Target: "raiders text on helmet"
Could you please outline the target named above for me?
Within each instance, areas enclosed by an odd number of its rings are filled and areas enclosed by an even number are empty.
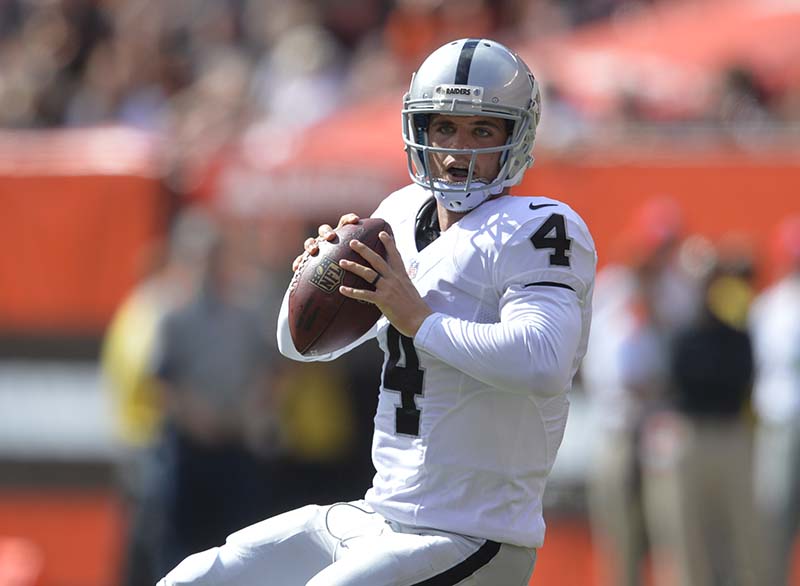
[[[405,95],[402,116],[409,174],[414,182],[430,189],[449,210],[464,212],[469,211],[487,199],[520,182],[525,171],[533,163],[532,150],[540,114],[540,96],[538,83],[524,62],[505,46],[489,39],[462,39],[447,44],[434,51],[422,64],[412,78],[409,92]],[[431,114],[438,114],[497,117],[509,121],[510,131],[506,144],[498,147],[474,149],[451,149],[430,146],[428,138],[428,126]],[[449,183],[430,175],[430,156],[432,152],[470,155],[469,170],[465,182]],[[476,158],[479,154],[501,152],[501,168],[497,176],[488,183],[473,178]]]

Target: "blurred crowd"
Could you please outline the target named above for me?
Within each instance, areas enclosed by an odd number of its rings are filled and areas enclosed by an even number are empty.
[[[269,144],[281,144],[287,136],[336,112],[340,107],[389,90],[399,97],[421,58],[448,39],[472,35],[499,35],[508,39],[529,38],[610,14],[620,0],[507,0],[492,2],[485,0],[253,0],[10,0],[0,3],[0,128],[71,128],[115,124],[130,126],[164,137],[163,170],[170,188],[180,194],[196,194],[203,177],[242,136],[268,137]]]
[[[183,118],[186,125],[221,123],[220,117],[267,117],[286,120],[282,115],[289,112],[292,123],[303,124],[324,116],[343,102],[373,86],[404,84],[421,57],[449,39],[473,35],[498,35],[507,39],[529,39],[606,16],[633,0],[505,0],[494,2],[481,0],[183,0],[8,0],[0,4],[0,59],[3,65],[0,77],[0,126],[13,128],[71,126],[118,122],[148,129],[161,128]]]
[[[630,216],[617,245],[616,258],[598,273],[590,344],[582,369],[582,386],[589,397],[598,432],[588,479],[588,500],[593,537],[600,548],[607,586],[635,586],[647,583],[668,586],[764,585],[784,586],[792,584],[793,553],[800,528],[800,248],[800,215],[788,216],[774,228],[767,254],[757,263],[753,244],[732,233],[714,242],[686,231],[682,210],[669,197],[648,200]]]
[[[800,511],[800,218],[787,219],[775,232],[769,266],[757,266],[750,244],[733,238],[714,243],[686,232],[681,210],[669,199],[649,201],[633,214],[611,261],[598,276],[592,337],[580,379],[600,430],[589,481],[589,507],[596,541],[606,548],[609,586],[642,585],[644,560],[650,549],[661,585],[784,585]],[[123,586],[149,585],[187,554],[217,544],[236,528],[305,503],[349,499],[363,491],[372,476],[369,451],[377,378],[359,365],[380,360],[377,348],[362,348],[335,363],[298,366],[278,356],[273,329],[293,254],[324,218],[283,216],[280,209],[260,218],[228,217],[179,202],[167,235],[143,253],[139,283],[120,307],[106,335],[102,360],[108,388],[114,395],[122,454],[119,470],[130,518]],[[6,0],[0,3],[0,129],[76,128],[120,123],[165,137],[166,184],[173,194],[193,193],[198,169],[212,167],[222,151],[246,135],[278,137],[307,128],[346,105],[388,90],[399,97],[420,59],[448,39],[488,35],[514,46],[657,3],[652,0]],[[723,72],[721,97],[705,121],[781,124],[789,101],[769,93],[749,70],[734,67]],[[573,144],[593,121],[553,85],[545,85],[544,148]],[[636,103],[621,99],[613,124],[659,122]]]
[[[0,6],[0,128],[46,128],[120,124],[155,132],[167,138],[165,163],[177,189],[187,191],[192,169],[212,163],[217,152],[246,133],[270,136],[295,131],[335,113],[340,107],[388,90],[399,96],[422,57],[445,41],[458,37],[488,35],[517,47],[591,23],[634,13],[659,2],[653,0],[296,0],[6,0]],[[719,96],[709,111],[692,114],[692,121],[732,126],[737,137],[753,128],[778,130],[787,119],[797,121],[797,100],[776,93],[744,65],[734,65],[719,74]],[[560,148],[585,137],[612,134],[591,132],[592,115],[546,78],[546,128],[541,142]],[[616,129],[658,121],[664,116],[621,92],[615,107],[602,114]]]
[[[543,32],[609,13],[618,2],[611,0],[558,1],[554,0],[488,2],[484,0],[302,0],[294,2],[275,0],[10,0],[0,5],[0,59],[3,63],[0,88],[0,126],[11,128],[78,126],[117,122],[147,129],[182,128],[190,144],[192,132],[205,136],[236,131],[240,124],[265,118],[303,126],[325,116],[343,103],[374,88],[404,84],[420,57],[452,37],[502,33],[528,37],[538,32],[523,30],[527,23]]]

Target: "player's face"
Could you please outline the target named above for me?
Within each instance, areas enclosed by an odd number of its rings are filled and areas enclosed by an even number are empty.
[[[500,146],[506,143],[509,134],[502,119],[484,116],[457,116],[437,114],[432,116],[429,126],[428,138],[431,146],[444,148],[465,149],[474,149]],[[430,156],[431,172],[433,177],[450,183],[462,183],[467,180],[470,158],[469,154],[450,154],[432,152]],[[495,179],[499,173],[501,152],[478,155],[476,159],[472,180],[479,180],[488,183]]]

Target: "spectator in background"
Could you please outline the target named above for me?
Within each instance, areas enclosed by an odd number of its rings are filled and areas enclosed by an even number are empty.
[[[800,216],[796,215],[784,220],[777,228],[773,241],[770,259],[776,271],[775,281],[759,295],[753,306],[751,322],[757,369],[754,402],[758,420],[755,475],[757,502],[766,522],[770,571],[768,584],[785,586],[789,584],[793,548],[800,526]]]
[[[56,126],[63,123],[65,108],[85,67],[92,48],[110,35],[107,14],[98,3],[85,0],[76,0],[72,2],[20,2],[4,3],[1,7],[4,22],[16,24],[17,28],[5,24],[6,32],[0,46],[0,127],[29,127]]]
[[[232,154],[234,146],[251,113],[251,106],[248,100],[251,61],[244,53],[234,49],[220,49],[207,54],[202,64],[198,66],[192,83],[171,100],[166,130],[170,138],[166,145],[165,154],[169,188],[178,193],[206,202],[215,195],[209,192],[209,176],[213,176]]]
[[[360,352],[350,360],[342,364],[320,363],[304,368],[289,364],[276,390],[279,394],[279,415],[285,451],[281,460],[280,472],[283,486],[287,488],[275,507],[283,511],[297,508],[309,502],[341,502],[370,482],[374,472],[366,447],[370,445],[373,424],[374,398],[364,394],[360,382],[374,382],[374,376],[362,365],[380,358],[369,348]]]
[[[749,409],[754,370],[751,340],[746,328],[747,312],[753,293],[754,268],[750,256],[722,250],[702,277],[702,306],[695,319],[680,330],[670,344],[670,411],[662,413],[651,425],[646,439],[649,453],[659,455],[658,466],[650,466],[648,481],[659,485],[659,499],[653,517],[660,521],[651,525],[657,545],[676,562],[677,576],[662,577],[664,583],[685,586],[707,586],[713,584],[736,584],[740,586],[760,586],[766,584],[762,572],[763,544],[755,511],[752,484],[753,427]]]
[[[599,431],[589,481],[589,506],[593,535],[603,553],[601,560],[608,563],[608,583],[617,586],[634,586],[643,583],[642,564],[647,548],[640,453],[641,434],[649,416],[664,403],[667,380],[667,344],[672,328],[688,320],[694,309],[693,290],[677,261],[677,251],[683,235],[681,213],[674,201],[664,198],[653,198],[645,202],[633,215],[619,243],[621,262],[611,263],[599,272],[594,301],[594,315],[587,353],[582,370],[583,381]]]
[[[751,148],[754,141],[757,143],[774,131],[778,123],[775,110],[776,97],[769,92],[764,84],[752,70],[745,65],[737,65],[726,69],[721,73],[720,92],[717,106],[711,112],[723,131],[740,147]]]
[[[273,481],[263,460],[276,450],[277,441],[272,390],[277,353],[261,314],[250,303],[250,298],[243,299],[236,249],[218,224],[195,210],[192,229],[202,248],[202,265],[198,272],[191,300],[166,315],[159,333],[153,371],[161,384],[166,412],[162,443],[164,462],[162,493],[164,507],[165,539],[159,571],[163,573],[191,552],[218,542],[237,527],[252,522],[273,511],[270,490]]]
[[[167,242],[155,242],[142,253],[140,281],[118,308],[106,333],[101,358],[101,367],[116,417],[116,433],[121,449],[118,471],[120,485],[128,510],[128,533],[120,583],[124,586],[150,585],[155,581],[163,543],[163,530],[160,488],[161,474],[159,443],[164,414],[163,403],[159,387],[151,369],[158,330],[165,315],[186,303],[191,281],[191,273],[198,265],[206,244],[198,217],[191,213],[180,215]]]
[[[567,3],[559,1],[555,2],[548,0],[508,0],[505,5],[505,10],[501,11],[502,20],[500,26],[520,41],[527,43],[538,40],[546,36],[566,32],[569,28]]]
[[[546,108],[549,114],[543,125],[541,143],[552,156],[569,153],[580,147],[592,134],[592,126],[588,118],[564,96],[557,84],[551,83],[544,87],[543,108]]]
[[[141,281],[121,304],[112,319],[104,340],[101,362],[105,385],[111,396],[116,419],[115,429],[121,450],[118,469],[120,487],[127,509],[128,534],[121,582],[122,586],[141,586],[152,583],[157,578],[155,565],[160,537],[158,530],[158,511],[154,504],[151,487],[156,473],[153,453],[158,437],[163,412],[158,389],[149,369],[157,329],[162,316],[177,303],[181,283],[174,263],[170,262],[166,248],[159,243],[146,251]]]
[[[381,355],[380,349],[365,345],[335,363],[319,363],[309,366],[286,360],[280,363],[272,392],[280,438],[280,452],[270,456],[269,466],[271,477],[281,479],[270,488],[269,510],[283,512],[310,502],[336,502],[344,500],[370,482],[375,471],[369,458],[376,398],[362,390],[379,384],[378,374],[362,365],[379,362]],[[268,218],[253,218],[241,209],[216,207],[215,211],[224,219],[229,245],[239,250],[236,257],[247,258],[247,264],[239,272],[248,283],[244,288],[250,290],[249,298],[254,299],[263,324],[276,324],[286,283],[292,275],[287,272],[288,261],[297,253],[293,244],[308,232],[306,225],[318,226],[319,222],[305,222],[274,209]]]
[[[273,50],[264,56],[255,71],[254,98],[257,109],[276,124],[291,125],[295,128],[302,128],[322,119],[340,107],[346,70],[346,62],[343,50],[333,35],[318,23],[308,23],[290,29],[277,37]]]

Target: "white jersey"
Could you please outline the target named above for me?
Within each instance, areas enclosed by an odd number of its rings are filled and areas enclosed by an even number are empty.
[[[505,196],[489,200],[467,214],[421,251],[416,250],[415,216],[430,194],[419,186],[409,186],[389,196],[372,215],[389,221],[409,275],[422,296],[435,313],[425,320],[413,341],[403,336],[383,316],[369,334],[351,346],[313,360],[331,360],[375,334],[385,355],[372,451],[376,474],[365,500],[384,517],[409,525],[447,531],[527,547],[541,547],[544,536],[542,494],[564,432],[568,410],[567,392],[587,346],[596,260],[593,241],[582,219],[566,205],[550,198]],[[292,358],[307,361],[292,346],[287,317],[288,292],[279,319],[278,337],[282,353]]]
[[[750,323],[757,368],[757,374],[754,390],[754,403],[756,411],[762,421],[772,424],[786,424],[796,420],[800,413],[800,276],[793,276],[777,282],[761,293],[754,303],[750,313]]]

